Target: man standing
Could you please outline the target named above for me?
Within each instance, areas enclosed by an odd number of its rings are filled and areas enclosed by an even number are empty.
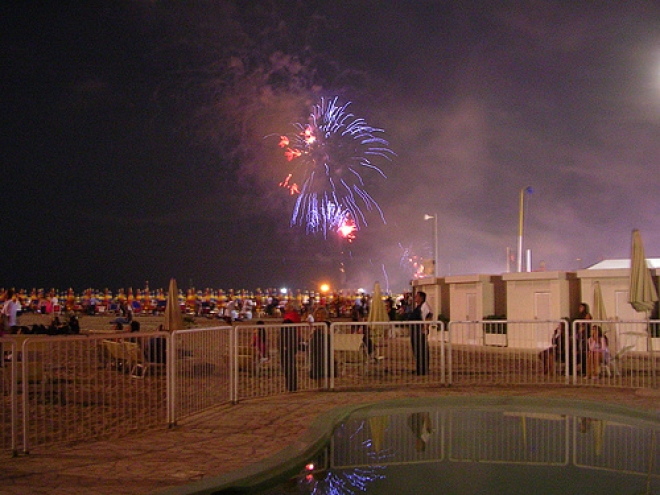
[[[7,289],[5,302],[2,310],[2,314],[4,322],[4,330],[8,333],[15,333],[15,329],[18,325],[17,316],[21,306],[19,302],[14,297],[14,289]]]
[[[416,363],[416,375],[424,375],[428,374],[430,356],[429,352],[427,336],[427,329],[425,324],[411,325],[410,330],[411,345]],[[415,321],[429,321],[433,317],[431,308],[426,299],[426,293],[422,291],[418,291],[415,295],[415,307],[410,316],[410,320]]]

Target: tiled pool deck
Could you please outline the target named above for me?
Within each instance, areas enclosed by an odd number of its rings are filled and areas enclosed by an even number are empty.
[[[546,387],[488,387],[446,388],[442,387],[384,390],[299,393],[271,398],[244,401],[238,404],[219,407],[181,423],[174,429],[162,428],[111,441],[88,443],[65,448],[60,447],[2,460],[0,471],[0,494],[98,495],[137,494],[154,494],[201,479],[225,474],[261,461],[281,450],[301,436],[319,414],[339,406],[377,402],[386,400],[424,397],[496,395],[557,398],[596,401],[660,413],[660,391],[558,386]]]

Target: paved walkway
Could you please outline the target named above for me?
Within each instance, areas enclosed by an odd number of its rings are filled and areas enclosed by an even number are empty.
[[[565,387],[505,387],[427,388],[346,392],[328,392],[300,393],[274,398],[243,401],[239,404],[223,406],[183,422],[174,429],[163,428],[112,441],[81,444],[67,448],[58,447],[47,451],[36,451],[28,455],[3,459],[0,477],[0,494],[96,495],[139,494],[153,494],[200,479],[227,473],[260,461],[278,452],[302,434],[318,414],[342,405],[367,403],[393,399],[436,396],[487,395],[532,396],[598,400],[645,410],[660,411],[660,392],[650,391]]]

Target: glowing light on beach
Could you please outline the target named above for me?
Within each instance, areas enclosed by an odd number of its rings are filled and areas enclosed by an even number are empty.
[[[305,226],[307,234],[322,232],[325,237],[328,231],[334,230],[347,237],[367,224],[366,213],[377,211],[381,219],[385,223],[383,212],[377,202],[366,189],[363,175],[366,171],[387,178],[373,160],[380,159],[391,160],[394,154],[386,140],[378,136],[385,131],[369,126],[363,118],[357,118],[347,110],[350,102],[340,106],[336,97],[332,99],[321,99],[319,103],[313,106],[307,123],[294,123],[296,131],[292,136],[280,136],[279,147],[283,149],[285,158],[294,165],[293,169],[279,185],[289,190],[291,195],[298,195],[291,218],[291,225]]]

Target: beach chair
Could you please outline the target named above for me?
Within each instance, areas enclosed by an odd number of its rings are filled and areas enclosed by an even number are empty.
[[[253,347],[245,345],[241,345],[236,348],[237,355],[238,371],[242,371],[247,372],[251,374],[255,371],[255,363],[257,359],[255,355],[255,351]]]
[[[278,353],[276,349],[268,349],[268,360],[262,362],[257,351],[253,346],[245,345],[237,346],[237,355],[238,371],[246,372],[251,375],[269,375],[278,374],[280,370]]]
[[[333,346],[335,359],[335,364],[340,375],[344,375],[347,367],[351,366],[357,368],[363,375],[368,364],[367,350],[364,343],[362,334],[334,334]]]
[[[138,301],[133,301],[132,304],[131,304],[134,315],[138,315],[142,314],[142,304]]]
[[[120,342],[109,340],[102,340],[105,361],[106,359],[106,367],[119,370],[125,369],[126,361],[124,350]]]
[[[624,356],[636,347],[638,338],[646,338],[646,334],[641,332],[623,332],[620,337],[626,341],[615,354],[611,356],[608,362],[601,365],[602,370],[606,372],[607,376],[611,377],[613,373],[616,377],[621,375],[621,365]]]
[[[136,378],[145,378],[145,377],[151,368],[152,363],[146,360],[142,348],[139,343],[128,341],[123,341],[121,344],[123,348],[126,361],[131,377]]]
[[[282,373],[278,350],[275,348],[269,348],[267,351],[267,360],[262,360],[256,351],[254,353],[254,368],[257,375],[262,376],[272,376],[281,374]]]

